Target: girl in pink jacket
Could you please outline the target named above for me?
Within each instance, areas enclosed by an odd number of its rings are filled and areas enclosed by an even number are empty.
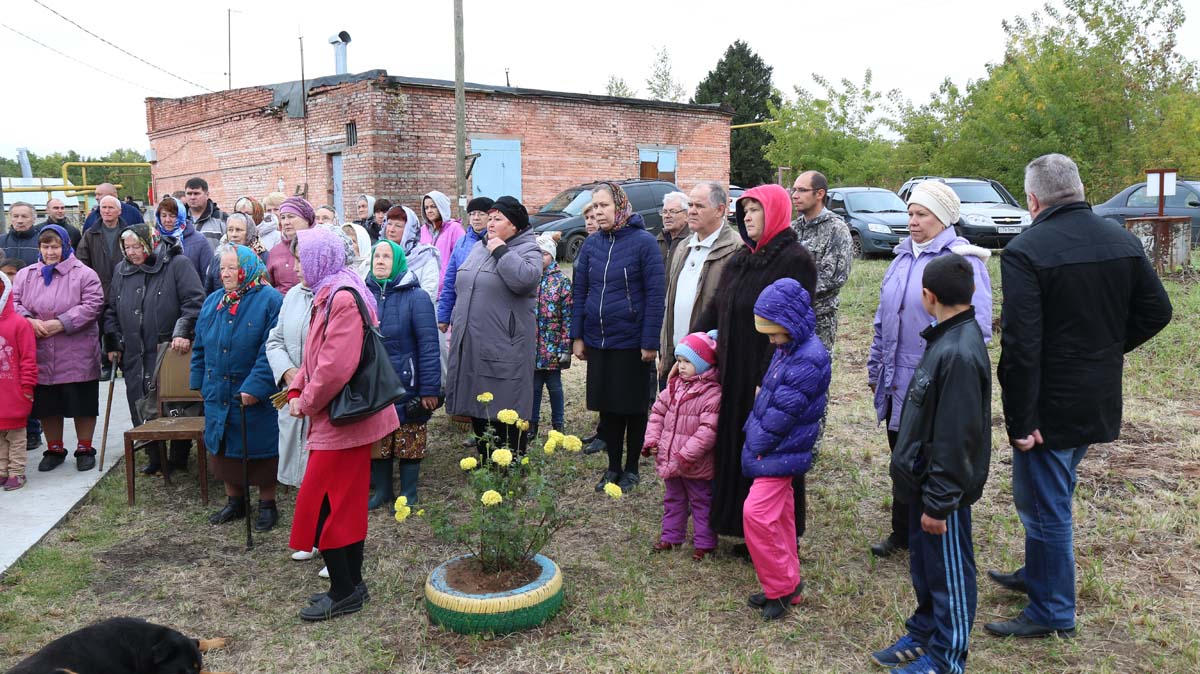
[[[644,444],[643,455],[655,455],[656,472],[664,481],[664,510],[661,539],[651,547],[653,552],[667,551],[682,544],[686,537],[688,514],[692,513],[694,533],[694,560],[701,561],[717,547],[717,538],[709,524],[709,513],[712,499],[711,480],[714,474],[714,451],[721,394],[716,364],[716,332],[688,334],[674,350],[679,374],[669,379],[667,387],[659,394],[652,408]]]

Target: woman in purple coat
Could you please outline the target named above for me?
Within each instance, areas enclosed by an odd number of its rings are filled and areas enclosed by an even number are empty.
[[[935,320],[925,311],[921,302],[922,276],[926,265],[937,257],[953,253],[964,256],[972,264],[975,278],[975,290],[972,300],[978,322],[986,340],[991,341],[992,303],[990,278],[986,266],[991,251],[974,246],[956,234],[953,225],[959,218],[960,200],[952,189],[942,182],[930,180],[918,184],[908,201],[910,237],[903,240],[894,250],[896,256],[887,270],[881,285],[880,302],[874,320],[874,336],[868,361],[868,383],[873,392],[878,421],[886,421],[889,446],[894,448],[900,421],[903,401],[912,376],[926,345],[919,334]],[[871,546],[872,555],[886,558],[899,549],[908,549],[908,506],[892,498],[892,530],[888,537]]]

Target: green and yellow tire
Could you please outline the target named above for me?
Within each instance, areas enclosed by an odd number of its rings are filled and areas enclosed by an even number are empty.
[[[453,631],[464,634],[485,633],[503,634],[536,627],[553,617],[561,608],[564,598],[562,575],[556,564],[548,558],[538,554],[533,559],[542,568],[539,577],[527,585],[508,592],[485,594],[466,593],[450,588],[446,583],[447,566],[467,556],[450,560],[437,567],[430,575],[425,586],[426,608],[431,621]]]

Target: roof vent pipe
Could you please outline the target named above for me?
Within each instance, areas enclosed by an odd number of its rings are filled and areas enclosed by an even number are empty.
[[[334,47],[335,57],[335,74],[340,75],[347,74],[347,45],[351,42],[351,37],[347,31],[341,31],[330,37],[328,41]]]

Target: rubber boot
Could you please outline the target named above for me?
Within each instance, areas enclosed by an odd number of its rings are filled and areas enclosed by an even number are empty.
[[[393,472],[393,458],[371,460],[371,473],[375,487],[368,504],[369,510],[375,510],[386,504],[391,505],[395,499],[392,476]]]
[[[411,506],[415,505],[418,501],[417,489],[420,469],[420,460],[400,460],[399,464],[400,480],[400,495],[407,497],[407,504]]]

